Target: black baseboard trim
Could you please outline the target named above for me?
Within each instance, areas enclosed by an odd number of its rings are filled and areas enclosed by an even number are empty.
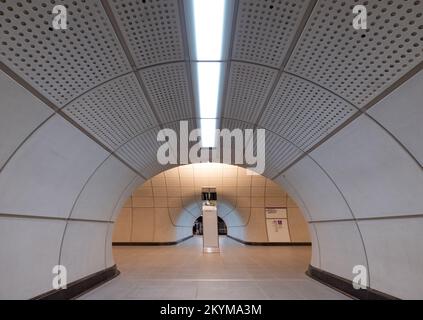
[[[116,265],[109,268],[90,275],[79,280],[73,282],[68,285],[66,289],[57,290],[53,290],[40,295],[31,299],[32,300],[70,300],[78,297],[109,281],[114,278],[118,276],[120,273]]]
[[[352,298],[360,300],[401,300],[395,297],[376,290],[370,288],[364,289],[354,289],[352,281],[346,279],[325,271],[310,265],[306,273],[306,274],[313,279],[334,289]]]
[[[245,241],[234,237],[229,235],[226,236],[230,238],[245,245],[254,246],[310,246],[313,245],[309,242],[257,242]]]
[[[186,237],[177,241],[169,242],[113,242],[112,245],[115,246],[169,246],[176,245],[185,241],[192,238],[194,236],[192,235],[187,237]]]

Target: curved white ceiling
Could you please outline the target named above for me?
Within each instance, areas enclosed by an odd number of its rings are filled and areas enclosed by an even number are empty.
[[[419,1],[369,2],[369,30],[357,31],[347,22],[352,19],[352,6],[346,2],[325,0],[317,1],[264,1],[242,0],[236,2],[230,41],[230,59],[226,63],[226,74],[221,127],[261,127],[267,129],[267,147],[268,151],[266,176],[273,178],[283,172],[306,153],[360,114],[367,114],[367,110],[422,67],[422,5]],[[0,8],[2,21],[1,69],[38,96],[49,106],[144,177],[150,177],[164,169],[154,165],[157,147],[156,134],[162,127],[177,127],[180,120],[190,119],[192,127],[196,127],[193,87],[183,1],[172,0],[160,1],[60,1],[69,8],[69,31],[54,31],[50,28],[51,20],[50,7],[57,2],[35,6],[28,2],[3,1]]]
[[[312,265],[350,280],[352,266],[362,264],[368,266],[371,288],[403,298],[422,298],[423,264],[421,257],[423,133],[422,91],[423,77],[423,2],[404,0],[368,0],[369,28],[366,32],[352,29],[352,1],[326,0],[236,0],[230,42],[230,59],[225,62],[225,86],[220,124],[222,128],[266,128],[266,176],[283,185],[297,201],[309,221],[313,244]],[[127,197],[140,182],[170,168],[157,163],[157,133],[162,128],[178,129],[180,120],[188,120],[191,129],[197,125],[183,0],[52,0],[35,4],[28,0],[1,0],[0,5],[0,223],[2,238],[2,282],[14,292],[0,292],[1,297],[31,297],[50,290],[51,265],[60,261],[84,261],[88,264],[74,265],[69,277],[76,279],[113,265],[110,243],[114,218]],[[68,6],[68,31],[51,30],[51,9],[56,3]],[[39,262],[33,243],[46,259]]]

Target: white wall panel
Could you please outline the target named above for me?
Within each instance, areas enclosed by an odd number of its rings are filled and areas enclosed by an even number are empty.
[[[0,299],[29,299],[53,289],[52,282],[54,276],[52,272],[54,266],[58,265],[59,259],[60,245],[66,222],[59,220],[35,219],[8,217],[0,217],[0,235],[1,239],[0,248]]]
[[[387,133],[368,118],[361,116],[313,152],[312,157],[324,167],[344,194],[356,217],[370,217],[413,214],[422,212],[423,204],[423,171],[412,159]]]
[[[359,231],[354,221],[347,221],[345,222],[339,222],[317,223],[314,224],[318,237],[320,252],[321,269],[337,275],[347,279],[352,280],[353,276],[353,270],[354,266],[359,265],[367,266],[365,254],[359,232]]]
[[[116,221],[117,218],[122,208],[128,200],[128,199],[132,193],[139,185],[145,181],[144,179],[140,177],[135,177],[128,185],[125,189],[120,195],[120,199],[117,202],[113,212],[109,220],[110,221]]]
[[[423,242],[423,218],[418,218],[390,219],[359,221],[359,227],[362,232],[365,243],[369,261],[371,287],[375,289],[402,299],[423,299],[423,258],[421,245]]]
[[[370,109],[368,113],[372,116],[399,139],[423,166],[423,127],[422,123],[423,115],[423,71],[420,72]]]
[[[316,229],[314,225],[310,225],[309,228],[312,245],[312,254],[310,264],[311,265],[317,268],[321,268],[320,259],[321,261],[320,254],[320,246]]]
[[[70,221],[68,223],[63,241],[60,264],[67,268],[68,281],[69,283],[75,281],[99,271],[105,269],[106,258],[105,257],[105,251],[106,239],[109,223],[90,222]]]
[[[1,168],[23,140],[54,111],[52,110],[0,70],[0,160],[0,168]]]
[[[351,219],[352,217],[351,213],[346,203],[341,194],[334,184],[324,172],[313,160],[308,157],[305,157],[286,172],[284,176],[300,195],[306,206],[313,221],[339,219]]]
[[[287,199],[287,206],[291,204],[291,202],[295,202],[295,203],[301,210],[304,217],[306,221],[312,221],[312,217],[304,201],[293,186],[287,179],[285,175],[281,175],[275,179],[274,182],[283,187],[286,191],[288,195],[288,199],[290,199],[289,204]]]
[[[136,174],[115,157],[111,156],[98,168],[85,186],[77,201],[72,213],[71,217],[76,218],[96,220],[108,220],[112,214],[117,203],[122,193],[130,182],[136,177]],[[113,180],[113,184],[109,182]]]
[[[108,268],[109,268],[115,265],[115,261],[114,260],[112,242],[113,244],[113,236],[114,224],[109,224],[108,227],[106,240],[105,247],[105,267]]]
[[[107,152],[82,133],[59,116],[55,116],[41,128],[22,146],[4,169],[0,176],[0,213],[27,214],[42,216],[67,217],[77,196],[85,182],[95,169],[107,156]]]

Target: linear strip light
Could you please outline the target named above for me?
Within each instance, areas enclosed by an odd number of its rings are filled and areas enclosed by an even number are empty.
[[[193,4],[195,47],[196,60],[197,77],[198,98],[201,122],[201,140],[203,148],[212,148],[216,146],[216,137],[217,121],[219,105],[222,65],[223,48],[226,0],[192,0]]]
[[[221,63],[217,62],[203,62],[197,64],[198,93],[199,101],[201,124],[201,139],[203,148],[213,148],[216,144],[216,127],[217,121],[216,121],[219,102],[219,93],[221,70]]]

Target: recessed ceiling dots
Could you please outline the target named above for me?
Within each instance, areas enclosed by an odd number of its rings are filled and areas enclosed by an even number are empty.
[[[157,140],[157,136],[160,128],[155,128],[140,135],[130,141],[120,148],[116,153],[120,157],[142,174],[147,177],[151,177],[162,171],[170,168],[171,166],[166,167],[157,162],[157,151],[161,145]]]
[[[170,122],[175,120],[188,118],[193,116],[192,112],[194,109],[190,93],[190,85],[188,79],[187,69],[184,63],[176,63],[172,64],[162,65],[144,69],[140,73],[146,87],[147,93],[151,98],[153,105],[154,105],[162,123]]]
[[[184,59],[184,55],[180,16],[177,0],[159,0],[149,1],[127,0],[108,0],[111,6],[120,28],[124,36],[134,58],[137,67],[144,67],[157,64],[174,61],[180,61]]]
[[[245,63],[232,62],[231,67],[227,92],[228,92],[224,111],[224,117],[232,118],[251,122],[255,122],[264,105],[267,96],[272,85],[276,78],[277,70]]]
[[[353,9],[356,4],[349,1],[327,0],[319,0],[311,16],[287,67],[288,71],[314,82],[338,94],[359,107],[363,107],[405,74],[422,61],[423,47],[422,41],[423,31],[423,4],[422,0],[408,1],[365,1],[368,16],[367,30],[357,30],[353,28],[352,23],[354,16]]]
[[[123,51],[100,2],[96,0],[81,0],[77,1],[65,0],[37,1],[36,5],[30,1],[1,0],[0,5],[0,26],[1,40],[0,55],[1,61],[58,106],[62,106],[91,88],[117,76],[129,72],[130,68]],[[54,30],[52,24],[54,17],[52,13],[54,6],[59,4],[67,7],[67,30]]]
[[[293,75],[283,74],[277,85],[268,105],[265,110],[259,125],[279,134],[303,150],[307,149],[322,139],[329,133],[345,121],[356,112],[358,112],[356,108],[341,98],[320,87]]]
[[[69,116],[108,146],[114,150],[136,135],[154,126],[158,125],[140,87],[134,74],[130,74],[111,81],[91,91],[74,101],[68,106],[64,110]]]
[[[309,0],[241,0],[239,4],[233,53],[233,59],[253,62],[277,68],[281,67],[281,65],[295,36],[303,16],[309,4]]]

